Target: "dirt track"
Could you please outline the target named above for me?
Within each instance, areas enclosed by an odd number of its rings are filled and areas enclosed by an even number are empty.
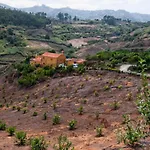
[[[88,41],[97,40],[99,40],[99,38],[91,37],[87,38],[83,38],[68,40],[67,42],[72,44],[72,46],[78,48],[84,46],[88,44]]]

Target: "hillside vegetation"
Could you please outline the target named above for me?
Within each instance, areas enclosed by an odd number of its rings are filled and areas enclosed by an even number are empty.
[[[45,26],[51,22],[50,19],[46,18],[46,14],[45,13],[41,13],[31,14],[33,13],[28,14],[28,13],[17,10],[6,9],[2,7],[0,7],[0,24],[9,25],[7,24],[11,25],[22,26],[33,27],[37,27],[37,28]]]
[[[57,14],[57,19],[48,18],[46,14],[41,12],[34,14],[30,13],[30,14],[16,10],[13,10],[4,8],[0,8],[3,15],[0,17],[0,21],[4,23],[0,27],[0,55],[1,59],[0,63],[2,68],[7,68],[2,65],[8,65],[14,62],[19,62],[24,60],[28,57],[33,57],[46,51],[54,51],[59,53],[63,49],[67,57],[80,57],[84,58],[89,55],[95,55],[97,52],[105,50],[109,51],[114,50],[144,51],[148,51],[149,49],[150,32],[149,31],[149,22],[145,23],[136,23],[126,20],[118,19],[112,16],[106,16],[101,20],[89,20],[79,21],[79,18],[71,16],[66,13],[61,13]]]

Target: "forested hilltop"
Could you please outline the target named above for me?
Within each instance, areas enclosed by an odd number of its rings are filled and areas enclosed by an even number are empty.
[[[35,27],[39,28],[45,26],[47,25],[45,24],[49,24],[51,23],[50,19],[46,18],[46,13],[39,13],[41,12],[37,13],[27,13],[19,10],[15,10],[7,9],[3,7],[0,7],[0,24],[10,25],[21,26]]]

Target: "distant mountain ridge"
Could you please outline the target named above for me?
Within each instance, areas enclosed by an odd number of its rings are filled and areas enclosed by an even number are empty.
[[[68,7],[62,8],[52,8],[48,6],[44,5],[40,5],[42,6],[35,6],[27,8],[19,8],[20,10],[28,12],[35,12],[33,13],[41,12],[45,12],[50,17],[56,17],[56,16],[59,12],[66,13],[70,14],[72,16],[76,16],[81,19],[101,19],[106,15],[110,15],[116,17],[116,18],[127,19],[132,20],[130,21],[145,22],[150,21],[150,14],[149,14],[131,13],[124,10],[116,10],[118,11],[112,10],[91,10],[93,11],[87,10],[83,10],[73,9]],[[0,2],[0,5],[7,8],[14,9],[16,9],[12,7],[4,4],[2,4]]]
[[[15,9],[14,8],[8,5],[1,3],[0,2],[0,6],[11,9]]]

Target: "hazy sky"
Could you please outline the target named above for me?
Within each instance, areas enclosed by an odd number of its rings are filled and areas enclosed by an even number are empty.
[[[2,3],[10,5],[16,7],[27,7],[31,6],[44,4],[54,8],[66,7],[70,7],[72,8],[88,10],[103,9],[115,9],[113,10],[123,9],[132,12],[146,13],[150,14],[150,0],[0,0],[0,3]]]

